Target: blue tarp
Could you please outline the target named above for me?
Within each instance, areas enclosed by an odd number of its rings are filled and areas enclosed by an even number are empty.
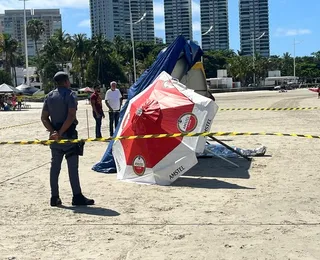
[[[133,86],[128,90],[128,99],[125,104],[122,108],[120,112],[120,117],[119,121],[118,126],[115,132],[114,137],[116,136],[127,108],[130,100],[144,90],[164,71],[171,74],[182,52],[185,56],[186,60],[188,64],[188,71],[192,68],[195,63],[199,61],[203,53],[199,46],[194,43],[195,42],[188,41],[182,36],[178,36],[174,42],[164,51],[159,54],[155,62],[150,68],[146,70]],[[99,172],[108,173],[116,173],[116,167],[114,159],[112,153],[112,147],[114,141],[110,142],[106,151],[100,162],[93,166],[92,170]]]

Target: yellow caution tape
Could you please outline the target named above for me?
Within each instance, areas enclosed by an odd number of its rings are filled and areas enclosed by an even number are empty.
[[[218,110],[221,111],[289,111],[306,110],[319,110],[320,108],[320,107],[297,107],[295,108],[222,108]]]
[[[10,126],[2,127],[0,129],[1,130],[13,128],[24,126],[25,126],[38,123],[41,121],[34,121],[36,122],[31,122],[23,124]]]
[[[275,133],[259,132],[261,133],[245,132],[204,132],[202,133],[186,133],[164,134],[143,135],[133,136],[124,136],[112,138],[100,138],[78,139],[69,139],[56,141],[52,140],[45,140],[23,141],[14,141],[0,142],[0,145],[14,144],[17,145],[26,145],[39,144],[48,145],[56,143],[59,144],[68,144],[84,142],[108,142],[114,140],[124,140],[128,139],[132,140],[137,139],[152,139],[167,138],[190,137],[196,137],[203,136],[201,137],[216,136],[279,136],[294,137],[298,137],[312,139],[320,139],[320,136],[314,135],[305,134],[300,134],[290,133],[292,134],[284,133]]]

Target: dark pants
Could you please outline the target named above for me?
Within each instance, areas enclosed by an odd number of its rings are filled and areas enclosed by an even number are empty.
[[[93,116],[96,122],[96,126],[95,130],[96,134],[96,138],[102,138],[101,130],[102,122],[102,116],[98,117],[97,117],[95,112],[93,112]]]
[[[52,159],[51,163],[50,176],[51,196],[59,196],[59,189],[58,182],[59,176],[61,169],[61,165],[64,155],[74,147],[74,144],[53,144],[49,147],[51,148]],[[67,156],[66,157],[68,168],[69,178],[73,194],[74,195],[80,194],[81,191],[78,168],[79,166],[79,155],[73,154],[75,155]]]
[[[114,131],[116,128],[118,124],[120,113],[119,111],[112,111],[114,112],[109,112],[109,124],[110,136],[112,137],[114,133]]]

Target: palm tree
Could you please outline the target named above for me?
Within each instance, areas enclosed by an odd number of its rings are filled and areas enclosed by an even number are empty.
[[[123,56],[126,46],[125,47],[126,43],[122,37],[118,35],[117,34],[114,38],[113,42],[115,47],[116,53],[117,55],[122,56]]]
[[[104,36],[101,34],[97,35],[96,35],[92,38],[91,49],[91,56],[95,59],[93,60],[97,61],[98,67],[97,81],[103,82],[102,81],[102,66],[103,62],[108,59],[108,58],[112,53],[112,44],[106,40]]]
[[[85,69],[84,64],[86,56],[89,50],[89,42],[85,34],[77,34],[73,36],[73,51],[72,56],[73,60],[76,59],[78,59],[80,63],[81,85],[82,87],[84,86],[85,74]]]
[[[18,41],[15,39],[11,38],[11,36],[7,34],[4,34],[3,36],[3,40],[0,41],[0,47],[5,56],[4,67],[7,73],[8,72],[11,76],[11,70],[13,67],[14,71],[14,75],[15,75],[15,71],[16,57],[17,56],[16,52],[18,48]],[[15,77],[15,84],[16,82],[16,75]]]
[[[38,46],[37,43],[43,34],[45,30],[45,27],[42,21],[37,19],[32,19],[34,20],[30,20],[27,25],[27,33],[31,38],[34,41],[36,53],[39,58]]]
[[[52,37],[54,40],[59,50],[56,52],[55,57],[56,58],[55,61],[60,64],[58,65],[63,69],[66,65],[67,63],[71,61],[72,57],[72,50],[73,46],[72,45],[73,43],[70,35],[61,30],[57,30],[59,31],[56,31],[53,37]]]
[[[245,56],[238,56],[238,55],[228,59],[229,69],[231,75],[234,79],[238,80],[243,84],[241,85],[246,85],[248,78],[250,75],[251,74],[252,75],[252,66],[251,57]]]
[[[311,55],[315,57],[316,59],[320,61],[320,51],[316,51],[318,52],[313,52]]]
[[[293,73],[293,59],[289,53],[287,52],[283,54],[282,61],[282,65],[281,72],[283,76],[285,76],[292,75]]]

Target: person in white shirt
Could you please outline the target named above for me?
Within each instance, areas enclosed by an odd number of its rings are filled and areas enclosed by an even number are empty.
[[[106,93],[105,98],[105,103],[109,110],[109,124],[110,136],[112,137],[117,126],[119,120],[120,112],[122,101],[122,97],[121,93],[119,89],[117,89],[117,83],[114,81],[110,83],[111,90],[110,88]]]

